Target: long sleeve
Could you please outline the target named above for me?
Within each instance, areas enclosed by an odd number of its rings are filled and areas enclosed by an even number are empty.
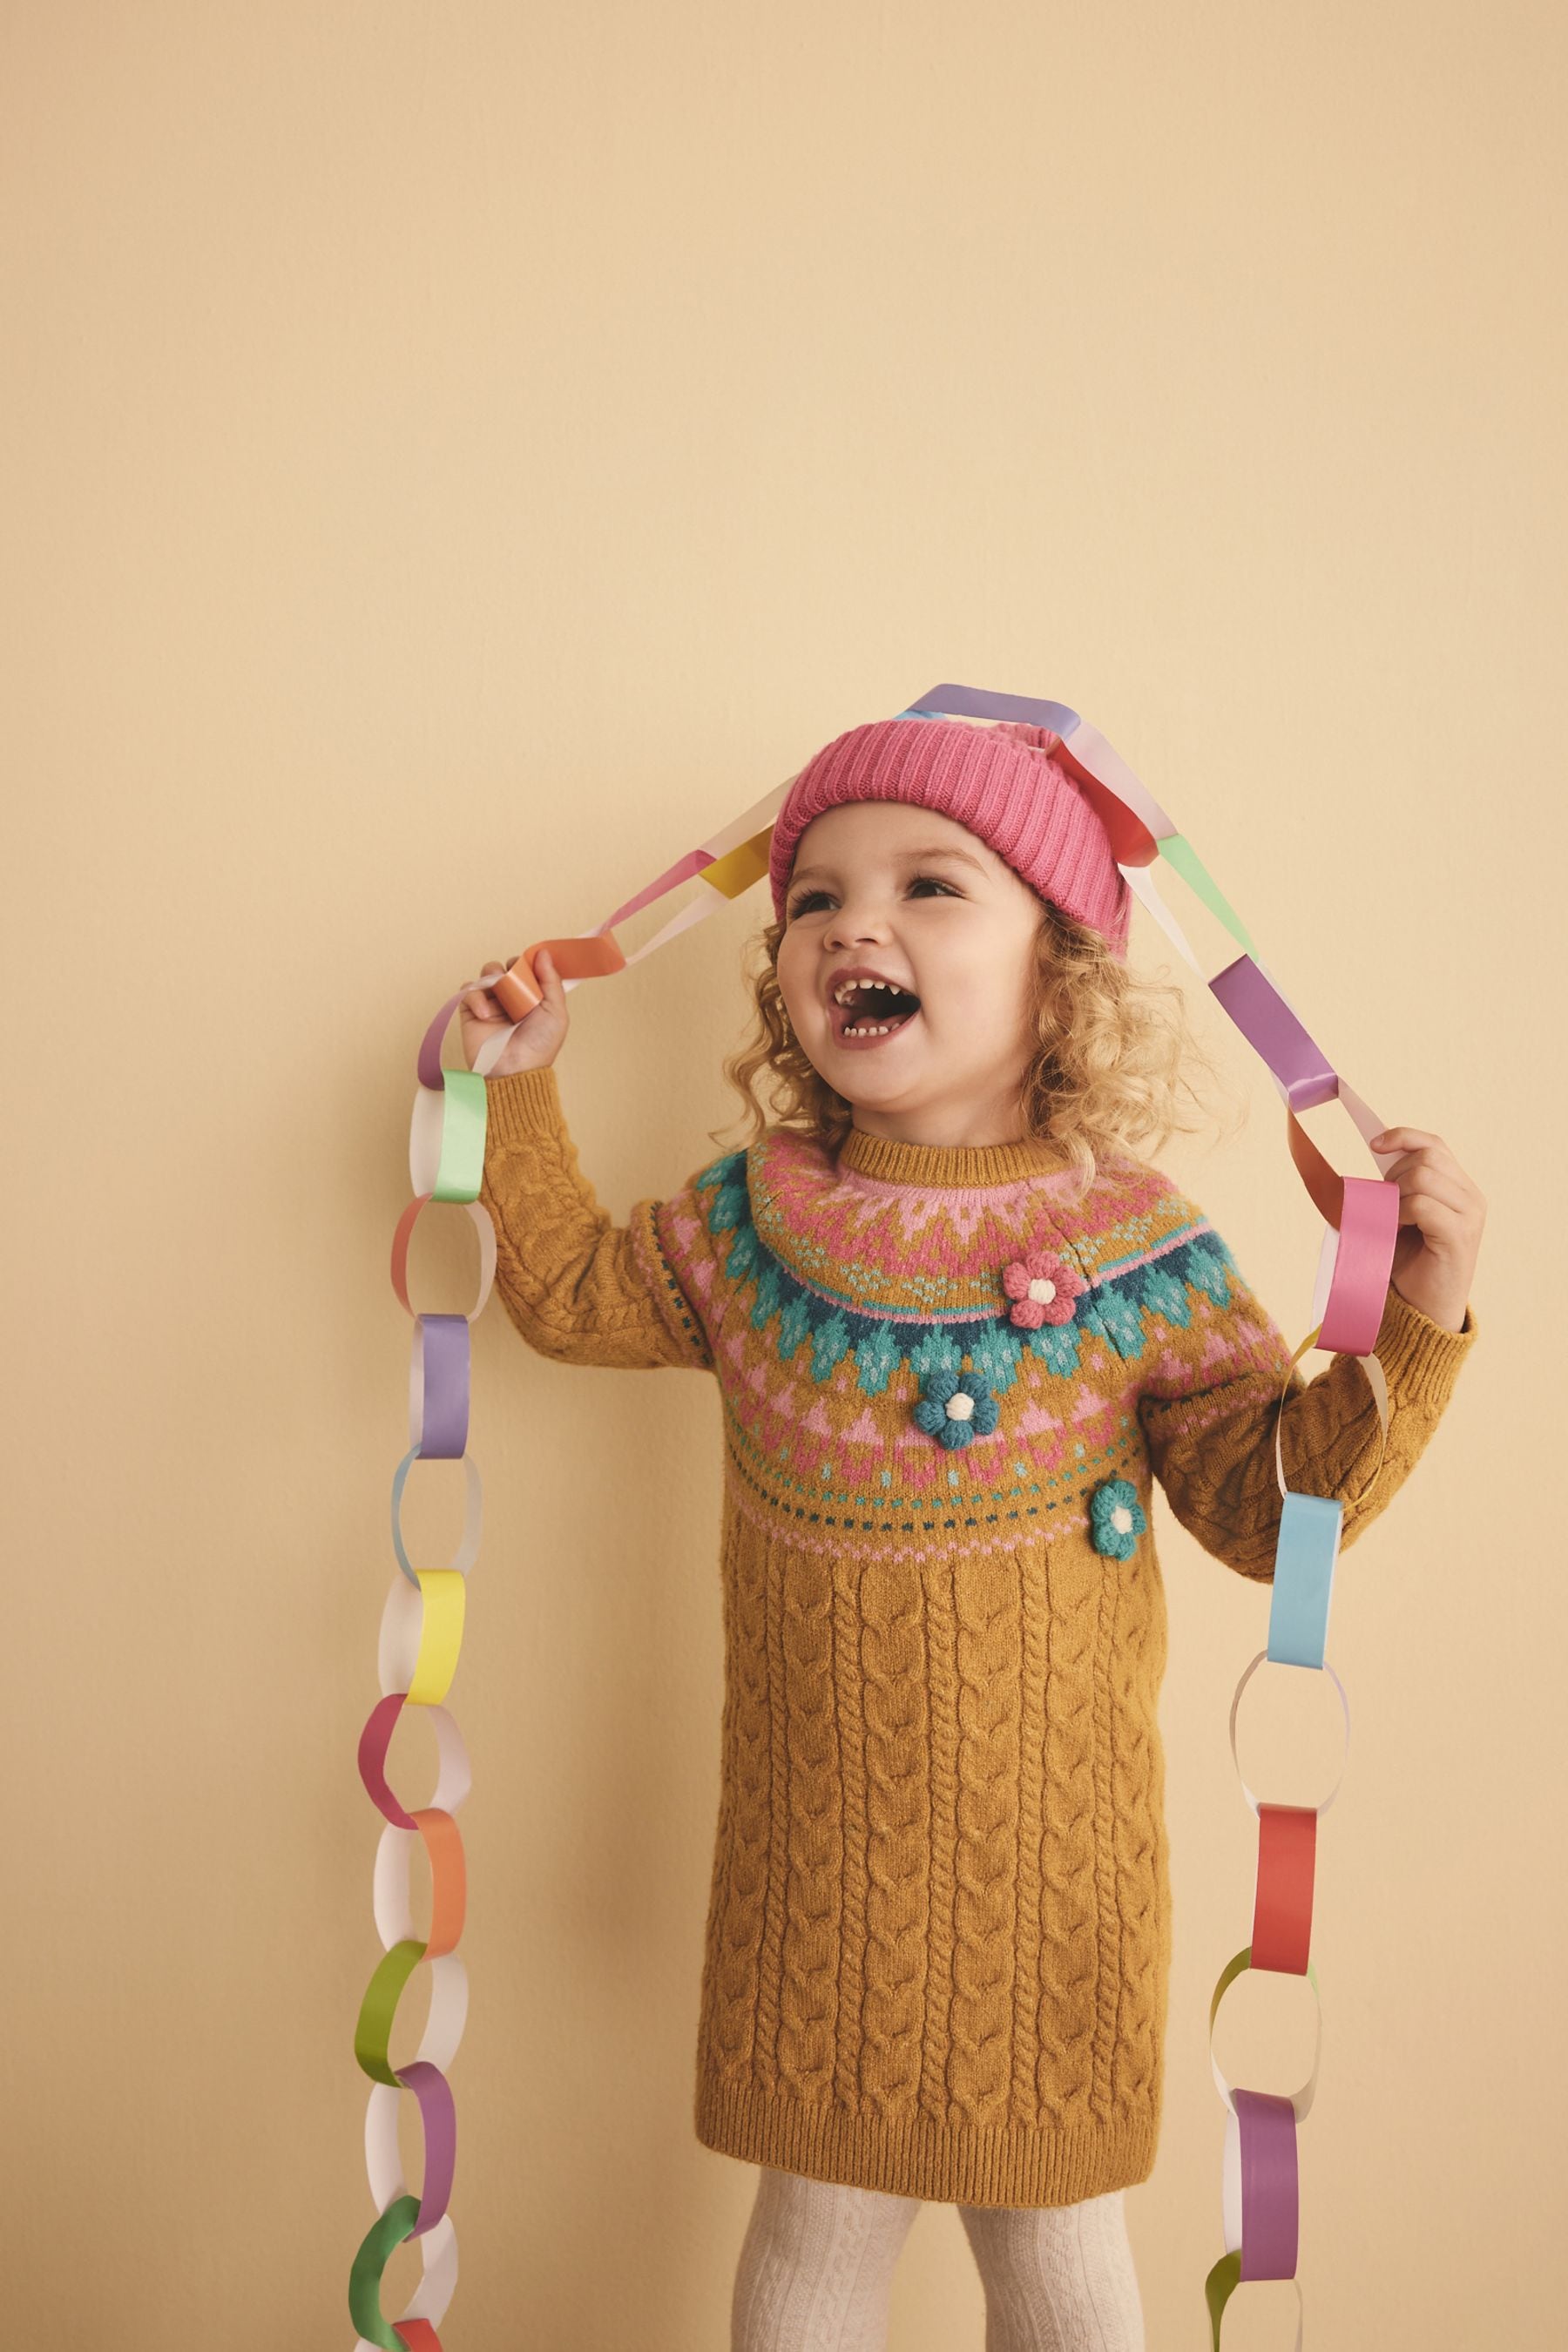
[[[509,1316],[525,1340],[541,1354],[562,1362],[630,1369],[714,1369],[708,1332],[694,1297],[712,1276],[711,1240],[691,1184],[668,1200],[639,1200],[624,1226],[614,1225],[583,1171],[563,1116],[553,1066],[488,1079],[486,1146],[480,1195],[496,1231],[497,1284]]]
[[[1203,1281],[1184,1284],[1186,1321],[1178,1308],[1139,1396],[1138,1410],[1153,1469],[1180,1523],[1214,1556],[1250,1580],[1271,1583],[1282,1505],[1275,1468],[1275,1430],[1283,1394],[1280,1448],[1287,1487],[1342,1501],[1342,1550],[1393,1499],[1429,1442],[1477,1334],[1469,1307],[1458,1333],[1436,1323],[1389,1286],[1374,1349],[1387,1382],[1389,1414],[1386,1453],[1377,1469],[1381,1435],[1376,1402],[1360,1359],[1341,1351],[1309,1382],[1296,1365],[1284,1387],[1291,1346],[1244,1278],[1229,1248],[1194,1205],[1178,1194],[1184,1229],[1199,1241]]]

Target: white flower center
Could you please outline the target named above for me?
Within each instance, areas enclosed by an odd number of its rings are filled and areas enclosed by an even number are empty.
[[[967,1420],[973,1416],[975,1400],[966,1392],[959,1392],[949,1400],[945,1408],[947,1417],[955,1420]]]
[[[1126,1506],[1118,1506],[1113,1510],[1111,1517],[1112,1525],[1118,1531],[1124,1532],[1130,1531],[1133,1524],[1131,1511]]]
[[[1039,1303],[1048,1303],[1058,1295],[1054,1282],[1045,1278],[1036,1278],[1028,1285],[1028,1297]]]

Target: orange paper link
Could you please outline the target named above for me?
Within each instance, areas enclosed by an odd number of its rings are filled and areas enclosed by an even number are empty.
[[[450,1813],[440,1808],[427,1807],[415,1810],[411,1816],[424,1842],[431,1873],[431,1921],[426,1947],[426,1957],[433,1958],[454,1950],[461,1936],[466,1914],[466,1858],[460,1830]]]
[[[520,1020],[543,1001],[532,961],[542,948],[548,949],[561,978],[574,980],[614,974],[625,968],[626,960],[616,940],[607,932],[583,936],[550,939],[535,942],[520,955],[507,971],[490,984],[491,992],[510,1019]]]

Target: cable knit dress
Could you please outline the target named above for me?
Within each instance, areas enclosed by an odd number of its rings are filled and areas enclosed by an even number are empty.
[[[1152,1525],[1152,1480],[1207,1552],[1246,1578],[1270,1582],[1280,1512],[1273,1436],[1290,1348],[1199,1208],[1156,1169],[1131,1157],[1104,1163],[1081,1203],[1050,1146],[931,1147],[850,1133],[837,1156],[778,1126],[613,1223],[582,1173],[551,1068],[490,1079],[482,1197],[497,1225],[497,1280],[509,1315],[533,1349],[568,1364],[693,1370],[715,1376],[723,1441],[721,1783],[700,2000],[694,2125],[703,2144],[745,2161],[899,2195],[977,2205],[1062,2205],[1145,2180],[1157,2150],[1172,1931],[1157,1697],[1167,1652],[1165,1603]],[[1392,1408],[1386,1462],[1363,1504],[1380,1439],[1376,1405],[1360,1361],[1339,1354],[1309,1383],[1293,1369],[1280,1437],[1288,1485],[1345,1501],[1342,1549],[1389,1503],[1434,1431],[1476,1329],[1445,1330],[1390,1289],[1377,1343]]]

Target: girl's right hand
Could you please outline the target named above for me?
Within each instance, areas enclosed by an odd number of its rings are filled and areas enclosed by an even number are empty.
[[[522,1017],[504,1052],[486,1071],[486,1077],[497,1077],[552,1064],[566,1036],[569,1020],[564,990],[549,950],[541,947],[532,960],[543,1000]],[[468,1068],[473,1069],[478,1054],[487,1041],[514,1024],[489,988],[481,987],[466,992],[459,1001],[462,1047]],[[503,973],[516,959],[514,955],[505,965],[491,961],[482,967],[481,980]]]

